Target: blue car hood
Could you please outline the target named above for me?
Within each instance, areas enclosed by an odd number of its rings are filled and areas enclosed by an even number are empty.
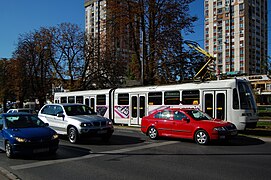
[[[33,128],[22,128],[6,129],[6,132],[12,136],[15,137],[25,138],[29,139],[33,139],[45,137],[50,137],[57,133],[49,127],[35,127]]]

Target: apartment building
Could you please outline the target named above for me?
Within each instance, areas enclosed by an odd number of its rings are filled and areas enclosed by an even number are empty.
[[[120,0],[84,0],[85,12],[85,30],[93,39],[98,40],[99,44],[99,48],[98,57],[103,55],[108,54],[114,55],[114,57],[110,56],[103,56],[107,58],[114,59],[122,63],[127,68],[123,68],[128,71],[123,73],[123,78],[125,78],[125,82],[128,83],[129,79],[127,79],[126,74],[130,72],[129,65],[133,58],[135,51],[134,41],[136,37],[136,42],[139,42],[139,38],[140,34],[138,29],[134,25],[134,28],[131,28],[131,23],[135,23],[137,20],[136,14],[130,14],[128,15],[134,18],[129,19],[127,23],[127,18],[126,14],[131,7],[136,6],[136,3],[129,2],[130,7],[128,8],[126,3]]]
[[[96,37],[100,34],[99,33],[105,34],[106,32],[106,0],[85,0],[84,2],[85,8],[85,29],[87,33],[92,35],[95,37]]]
[[[231,73],[235,72],[246,73],[247,75],[260,74],[267,74],[267,46],[268,42],[267,33],[267,0],[204,0],[205,26],[205,30],[204,34],[205,38],[205,48],[208,52],[216,57],[216,71],[222,73]]]

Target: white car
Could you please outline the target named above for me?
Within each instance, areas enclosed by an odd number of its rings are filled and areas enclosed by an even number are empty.
[[[113,124],[111,120],[102,116],[98,115],[89,107],[85,105],[81,104],[47,104],[42,107],[38,114],[38,117],[48,124],[52,128],[59,134],[68,135],[68,138],[71,143],[77,143],[80,138],[84,136],[100,136],[105,141],[109,140],[112,135],[114,131]]]

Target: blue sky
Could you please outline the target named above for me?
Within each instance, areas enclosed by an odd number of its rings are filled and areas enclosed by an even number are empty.
[[[84,28],[84,22],[85,18],[84,13],[84,0],[0,0],[0,58],[11,58],[12,53],[15,49],[19,34],[25,34],[40,28],[41,27],[46,27],[55,26],[59,24],[64,22],[68,22],[76,24],[83,28]],[[191,35],[185,36],[186,39],[196,41],[203,47],[204,38],[203,33],[204,27],[204,23],[203,0],[195,0],[191,5],[191,15],[195,15],[199,17],[198,21],[194,23],[195,29],[195,33]],[[269,56],[271,56],[271,4],[270,0],[268,0],[269,6],[268,16],[269,20],[268,26],[269,30],[268,32],[269,46]]]
[[[84,28],[85,13],[84,8],[84,0],[0,0],[0,58],[11,58],[12,54],[15,49],[19,34],[24,34],[38,29],[41,27],[48,27],[55,26],[64,22],[69,22],[80,26]]]

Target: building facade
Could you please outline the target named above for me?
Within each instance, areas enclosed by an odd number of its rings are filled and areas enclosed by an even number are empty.
[[[205,38],[205,48],[208,52],[216,57],[216,70],[220,73],[228,73],[237,72],[244,73],[248,75],[259,74],[267,74],[267,48],[268,44],[267,31],[267,0],[204,0],[205,26],[205,30],[204,34]]]
[[[99,46],[98,49],[97,56],[101,61],[100,57],[105,56],[103,57],[116,61],[112,63],[119,61],[124,66],[127,72],[123,72],[123,78],[127,85],[129,80],[126,75],[131,71],[129,65],[132,60],[136,50],[134,41],[139,42],[140,34],[139,29],[135,26],[138,18],[131,10],[131,8],[136,7],[137,4],[132,2],[127,3],[120,0],[84,0],[85,12],[85,31],[92,39],[97,40]],[[130,19],[127,19],[127,15],[125,15],[129,13]],[[128,3],[130,6],[128,9]],[[135,83],[138,84],[138,81]],[[130,9],[130,11],[127,10]]]
[[[87,33],[92,35],[95,37],[97,37],[99,33],[105,33],[106,31],[106,0],[85,0],[85,4],[84,2],[85,8],[85,29]]]

